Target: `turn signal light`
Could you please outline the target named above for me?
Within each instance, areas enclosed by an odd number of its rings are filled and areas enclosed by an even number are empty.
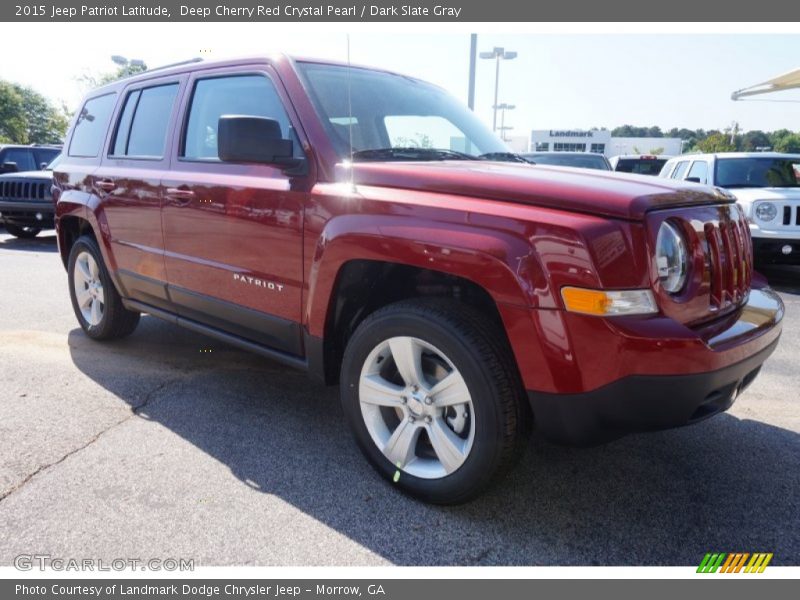
[[[655,300],[650,290],[626,290],[610,291],[570,287],[563,287],[561,293],[565,308],[569,311],[584,314],[599,316],[613,316],[639,314],[652,314],[658,312]]]

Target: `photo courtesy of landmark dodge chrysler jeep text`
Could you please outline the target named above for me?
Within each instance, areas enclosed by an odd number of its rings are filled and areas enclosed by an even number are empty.
[[[192,61],[124,79],[89,93],[74,120],[55,177],[57,233],[76,317],[89,338],[105,341],[130,334],[144,312],[339,383],[344,414],[361,449],[377,470],[401,489],[431,502],[456,503],[478,494],[512,462],[532,424],[553,440],[587,444],[631,432],[686,425],[725,410],[752,381],[778,342],[784,306],[754,271],[747,222],[729,194],[688,182],[528,164],[512,154],[470,111],[437,87],[399,74],[319,61],[278,57],[209,63]]]

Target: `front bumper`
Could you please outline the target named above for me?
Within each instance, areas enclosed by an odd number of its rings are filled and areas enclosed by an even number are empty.
[[[0,222],[6,222],[20,226],[25,226],[43,228],[54,228],[54,207],[52,202],[18,202],[0,201]]]
[[[800,239],[760,238],[752,238],[753,244],[754,258],[757,263],[779,264],[800,264]]]
[[[692,351],[694,360],[713,368],[702,371],[689,369],[668,373],[647,373],[647,363],[652,364],[652,356],[642,356],[641,365],[627,364],[628,375],[594,389],[572,393],[560,393],[529,391],[528,395],[538,429],[549,439],[560,442],[583,445],[607,441],[631,432],[657,430],[692,424],[728,409],[741,392],[755,379],[763,363],[777,347],[784,307],[779,297],[770,290],[752,289],[748,303],[736,315],[709,329],[702,341],[704,352]],[[665,364],[670,362],[669,345],[654,337],[651,342]],[[730,362],[730,357],[739,357],[735,362]]]

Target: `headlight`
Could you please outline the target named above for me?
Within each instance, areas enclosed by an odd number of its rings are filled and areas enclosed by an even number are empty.
[[[777,215],[777,208],[773,203],[769,202],[762,202],[757,205],[755,209],[755,213],[758,219],[762,221],[767,222],[772,221]]]
[[[656,245],[656,264],[661,285],[667,292],[675,294],[682,290],[686,282],[688,267],[688,254],[685,240],[677,228],[668,222],[664,222],[659,229]]]

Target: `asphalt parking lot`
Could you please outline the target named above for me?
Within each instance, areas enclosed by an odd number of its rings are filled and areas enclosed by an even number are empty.
[[[447,508],[427,506],[399,494],[371,471],[346,431],[336,392],[275,364],[146,316],[130,338],[107,345],[89,341],[79,329],[69,302],[66,278],[51,231],[32,241],[20,241],[0,230],[0,565],[10,565],[18,554],[42,553],[65,558],[192,558],[196,565],[692,565],[708,551],[774,551],[773,565],[800,563],[800,269],[776,269],[766,272],[788,306],[783,339],[757,381],[728,413],[688,428],[626,438],[602,447],[579,449],[554,446],[534,436],[518,468],[499,486],[469,505]]]

